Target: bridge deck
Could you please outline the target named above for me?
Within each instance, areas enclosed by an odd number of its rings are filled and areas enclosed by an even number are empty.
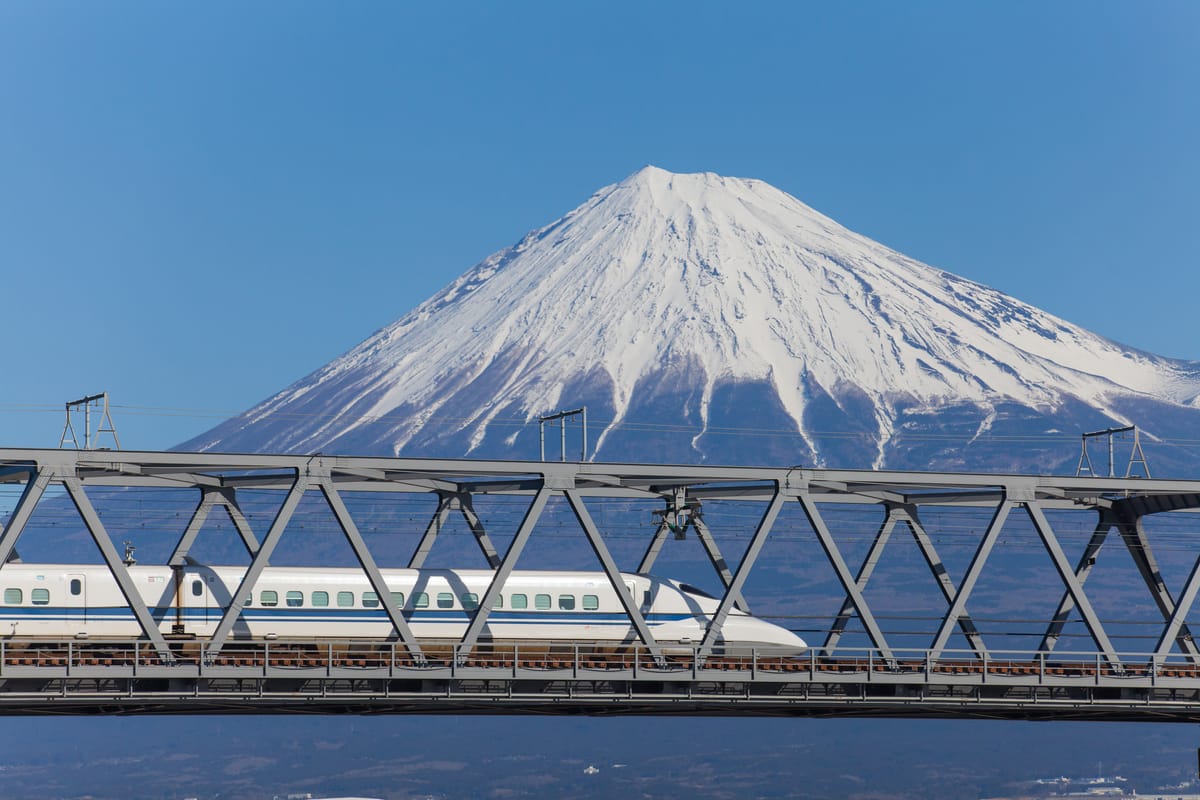
[[[1121,666],[1113,666],[1100,653],[1018,654],[979,658],[968,652],[903,652],[886,658],[876,650],[825,657],[814,650],[797,656],[758,651],[703,657],[694,652],[669,654],[657,660],[644,647],[616,653],[593,653],[589,644],[490,648],[429,648],[423,661],[415,661],[402,646],[338,642],[239,642],[211,655],[200,642],[176,643],[173,661],[164,661],[147,641],[90,642],[0,641],[0,714],[177,713],[539,713],[711,715],[742,714],[806,716],[843,715],[1157,721],[1200,721],[1200,667],[1179,657],[1165,659],[1149,654],[1122,654]]]

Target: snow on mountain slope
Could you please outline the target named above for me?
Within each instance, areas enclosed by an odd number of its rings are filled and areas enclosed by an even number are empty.
[[[633,458],[613,440],[622,431],[676,427],[672,453],[677,460],[757,460],[747,456],[715,458],[707,431],[732,420],[753,428],[756,416],[799,437],[796,452],[809,462],[828,463],[830,425],[851,426],[868,446],[836,466],[884,466],[899,426],[946,409],[969,410],[970,424],[958,434],[969,441],[1020,407],[1043,429],[1060,413],[1126,423],[1133,400],[1173,407],[1196,407],[1200,378],[1196,363],[1176,361],[1129,349],[986,287],[920,263],[854,233],[762,181],[668,172],[648,166],[621,182],[602,189],[566,216],[483,261],[434,297],[309,377],[183,447],[200,449],[498,455],[534,458],[528,422],[541,414],[586,403],[602,427],[592,439],[599,459]]]

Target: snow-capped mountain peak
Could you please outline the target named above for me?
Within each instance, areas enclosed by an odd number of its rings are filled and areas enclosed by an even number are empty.
[[[795,432],[812,462],[826,461],[821,408],[837,407],[872,441],[861,466],[883,466],[897,428],[906,417],[948,407],[977,409],[975,435],[988,430],[1002,406],[1017,405],[1049,417],[1068,404],[1084,404],[1115,421],[1127,419],[1116,398],[1143,398],[1174,404],[1193,402],[1200,389],[1194,365],[1131,350],[981,285],[915,261],[845,228],[767,183],[706,173],[675,174],[649,165],[620,182],[601,189],[575,210],[479,263],[441,292],[321,370],[188,446],[225,447],[256,427],[269,435],[257,448],[299,451],[338,448],[394,453],[448,447],[447,456],[517,446],[522,423],[563,407],[590,403],[602,425],[594,446],[602,454],[617,451],[611,437],[631,426],[654,424],[687,428],[688,460],[709,457],[704,444],[715,404],[726,421],[736,387],[755,387],[755,405]],[[267,423],[278,410],[310,414],[312,419],[284,427]],[[650,419],[646,410],[659,404],[667,419]]]

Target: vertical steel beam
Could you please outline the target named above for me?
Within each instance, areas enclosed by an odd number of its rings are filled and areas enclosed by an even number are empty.
[[[216,504],[216,493],[210,488],[204,486],[201,490],[201,499],[188,524],[172,552],[167,564],[173,567],[183,566],[187,555],[211,510]]]
[[[930,659],[936,662],[944,649],[953,629],[966,613],[966,603],[983,569],[987,559],[1013,507],[1017,503],[1009,498],[1006,490],[1005,497],[997,508],[987,529],[979,544],[954,598],[930,646]]]
[[[864,590],[890,536],[898,519],[896,507],[889,504],[886,516],[879,528],[868,553],[856,577],[856,584],[860,592]],[[854,603],[848,594],[833,623],[821,649],[827,654],[835,649],[854,610]]]
[[[35,470],[31,466],[30,476],[25,485],[21,495],[6,525],[0,533],[0,570],[4,566],[14,549],[18,539],[49,484],[56,473],[51,467],[42,467]]]
[[[643,644],[647,647],[656,662],[663,661],[661,650],[638,607],[635,598],[629,596],[624,583],[624,579],[603,540],[601,535],[576,489],[565,490],[566,497],[594,552],[601,564],[616,594]]]
[[[417,640],[399,608],[392,602],[390,590],[349,512],[329,477],[323,475],[318,484],[344,533],[386,612],[395,632],[407,648],[414,660],[421,661],[423,657]]]
[[[952,604],[957,594],[957,590],[931,540],[920,521],[916,507],[906,507],[900,512],[918,544],[927,563],[947,602]],[[964,609],[958,620],[961,631],[977,655],[984,658],[987,654],[987,650],[982,638],[973,621]]]
[[[1102,509],[1096,526],[1075,568],[1076,579],[1081,586],[1086,582],[1110,531],[1117,523],[1108,510]],[[1053,617],[1038,647],[1038,651],[1048,653],[1053,650],[1074,607],[1074,602],[1069,590],[1064,589],[1064,593]]]
[[[1083,590],[1082,584],[1078,580],[1041,508],[1034,499],[1024,502],[1027,512],[1052,559],[1055,567],[1068,589],[1091,635],[1108,662],[1115,667],[1120,667],[1120,661],[1100,621]]]
[[[477,542],[485,558],[492,569],[496,569],[500,564],[500,559],[494,545],[490,539],[482,522],[474,510],[470,494],[464,493],[456,498],[460,511]]]
[[[670,528],[665,515],[658,526],[636,571],[640,574],[648,574],[656,561]]]
[[[952,604],[957,592],[937,551],[919,519],[916,508],[888,503],[887,514],[857,577],[856,584],[860,592],[864,591],[892,531],[898,521],[907,525],[947,602]],[[854,610],[853,603],[848,595],[821,650],[828,654],[835,649]],[[960,628],[978,655],[985,656],[987,651],[981,636],[968,615],[964,614],[959,619]]]
[[[1176,614],[1176,604],[1166,585],[1143,525],[1141,516],[1134,517],[1123,510],[1115,511],[1117,528],[1154,600],[1164,620],[1171,626],[1174,620],[1173,631],[1182,652],[1188,655],[1192,663],[1200,663],[1200,653],[1186,623],[1186,613],[1181,616]]]
[[[691,519],[690,511],[687,504],[686,489],[678,488],[673,490],[669,496],[664,494],[663,498],[665,507],[661,514],[660,522],[637,569],[638,574],[649,574],[660,553],[669,532],[673,532],[677,538],[684,538]],[[683,525],[678,525],[681,514],[684,518]]]
[[[257,551],[259,544],[250,527],[248,522],[237,505],[234,490],[223,488],[201,487],[202,498],[167,562],[167,566],[178,567],[184,565],[188,554],[212,509],[219,506],[225,509],[239,534],[251,559]]]
[[[536,493],[502,561],[494,575],[460,642],[461,652],[466,653],[474,646],[483,630],[495,601],[516,564],[527,542],[543,511],[552,490],[543,485]]]
[[[708,527],[699,516],[697,511],[693,510],[689,515],[689,520],[704,548],[713,566],[726,589],[730,587],[732,580],[732,575],[727,563]],[[749,606],[740,592],[735,595],[734,606],[741,611],[749,613]]]
[[[174,658],[164,637],[133,582],[127,567],[123,562],[85,492],[79,478],[72,476],[63,476],[62,481],[67,491],[119,587],[144,634],[153,644],[161,659],[168,662]]]
[[[422,568],[430,552],[449,516],[452,506],[452,496],[448,494],[439,494],[437,509],[434,513],[415,551],[408,564],[408,569],[418,569]]]
[[[306,471],[298,471],[296,479],[284,500],[262,544],[249,565],[231,599],[230,604],[213,634],[207,651],[209,655],[214,656],[219,653],[241,613],[246,599],[252,590],[263,570],[268,564],[271,555],[303,496],[310,484],[310,478]]]
[[[786,499],[778,484],[772,499],[768,505],[728,587],[710,621],[700,646],[697,651],[697,658],[703,658],[711,653],[726,620],[734,605],[735,599],[740,596],[742,588],[777,518],[779,512]]]
[[[219,490],[222,499],[221,504],[225,509],[241,538],[249,555],[252,559],[258,552],[260,545],[247,519],[241,510],[236,498],[235,490],[231,488],[223,488]]]
[[[1179,602],[1173,610],[1155,647],[1155,654],[1160,657],[1168,654],[1172,640],[1179,640],[1183,644],[1182,632],[1186,629],[1185,620],[1193,605],[1200,586],[1200,557],[1195,562],[1183,589]],[[1189,637],[1188,644],[1195,646]]]
[[[469,494],[453,494],[441,493],[438,506],[407,566],[411,569],[420,569],[424,564],[452,511],[456,509],[460,512],[476,540],[490,568],[494,569],[500,565],[500,559],[496,549],[486,531],[485,527],[475,511]]]
[[[887,662],[893,662],[894,658],[885,637],[848,568],[829,530],[810,495],[807,491],[802,491],[797,496],[807,518],[839,580],[852,603],[874,647]]]

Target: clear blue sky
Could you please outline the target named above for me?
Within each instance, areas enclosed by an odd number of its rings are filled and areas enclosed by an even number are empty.
[[[438,3],[6,2],[0,3],[0,280],[7,346],[0,403],[0,446],[56,446],[66,400],[107,389],[126,448],[165,449],[286,386],[395,319],[481,259],[649,162],[674,171],[709,171],[766,180],[852,228],[921,260],[1001,289],[1111,338],[1164,355],[1200,360],[1196,320],[1200,150],[1200,2],[811,3],[583,2]]]

